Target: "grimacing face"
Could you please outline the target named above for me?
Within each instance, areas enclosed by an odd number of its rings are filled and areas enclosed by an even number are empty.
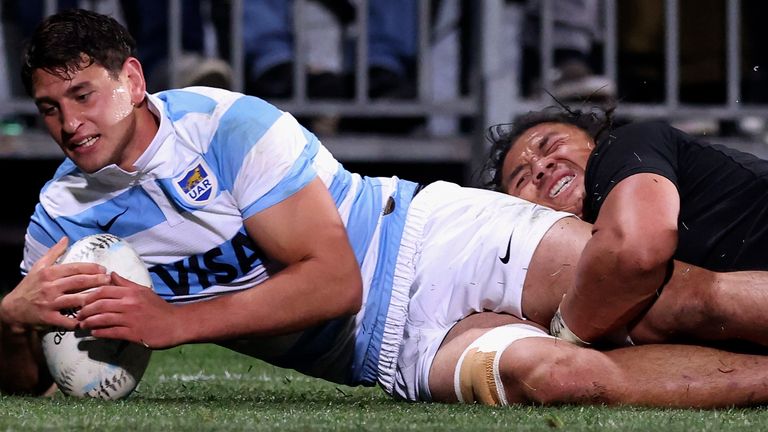
[[[33,72],[33,98],[49,133],[66,155],[83,171],[92,173],[112,163],[130,171],[133,163],[143,150],[141,140],[137,138],[137,121],[135,113],[135,105],[144,99],[143,81],[137,81],[136,73],[141,73],[141,66],[136,59],[130,58],[125,64],[117,77],[112,76],[107,69],[95,63],[72,73],[65,79],[40,69]]]
[[[584,178],[588,158],[595,146],[594,140],[583,130],[571,124],[547,122],[539,124],[525,131],[512,145],[503,162],[501,187],[503,192],[558,210],[570,212],[581,217],[585,193]]]

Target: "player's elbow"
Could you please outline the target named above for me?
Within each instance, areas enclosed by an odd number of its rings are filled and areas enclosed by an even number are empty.
[[[355,266],[354,269],[350,269],[340,283],[343,289],[339,290],[339,296],[336,300],[341,309],[340,312],[343,315],[352,315],[358,313],[362,307],[363,289],[363,285],[361,273],[359,267]]]
[[[644,279],[652,275],[659,273],[664,272],[671,257],[646,251],[636,251],[629,250],[620,252],[617,256],[616,268],[617,274],[636,279]]]
[[[349,293],[347,301],[347,314],[356,314],[361,310],[362,304],[363,290],[362,281],[358,271],[358,276],[356,282],[352,284],[348,291]]]
[[[665,272],[669,262],[672,258],[677,245],[677,229],[659,230],[651,234],[633,233],[635,234],[617,236],[615,242],[616,270],[629,277],[640,278],[646,278],[653,275]]]

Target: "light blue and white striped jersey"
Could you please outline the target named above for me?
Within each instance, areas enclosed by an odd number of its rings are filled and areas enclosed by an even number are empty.
[[[127,172],[112,164],[93,174],[82,173],[68,158],[44,187],[27,231],[22,269],[23,274],[63,235],[72,242],[88,234],[108,232],[128,240],[143,258],[151,273],[155,291],[168,302],[196,301],[231,292],[252,288],[280,269],[280,265],[270,261],[244,231],[243,220],[291,196],[318,176],[327,186],[339,210],[363,274],[364,292],[363,307],[356,317],[335,320],[296,334],[256,341],[232,342],[229,346],[284,367],[345,384],[375,384],[385,316],[389,305],[394,268],[407,210],[416,187],[414,183],[393,178],[367,178],[346,171],[321,143],[290,115],[260,99],[218,89],[196,87],[148,95],[150,108],[160,119],[159,131],[147,150],[136,160],[136,172]]]

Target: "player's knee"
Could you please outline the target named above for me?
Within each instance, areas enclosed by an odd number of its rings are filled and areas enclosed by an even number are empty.
[[[516,341],[527,338],[552,338],[540,329],[524,324],[513,324],[498,327],[484,334],[468,346],[462,354],[457,363],[454,375],[454,388],[457,399],[461,402],[470,403],[479,403],[496,406],[502,406],[523,401],[519,396],[518,384],[509,379],[510,372],[508,367],[502,367],[501,362],[502,354]]]
[[[605,355],[597,351],[577,347],[562,341],[558,341],[540,330],[531,326],[518,324],[499,327],[488,332],[473,342],[464,352],[457,363],[454,378],[454,386],[457,398],[463,402],[502,406],[515,403],[527,403],[550,405],[573,403],[586,404],[608,404],[617,402],[620,394],[626,387],[621,374]]]
[[[503,374],[505,382],[515,383],[521,394],[521,398],[530,403],[544,405],[577,404],[611,404],[617,402],[617,395],[622,387],[621,374],[609,363],[605,362],[603,355],[593,350],[572,346],[561,342],[556,344],[550,343],[548,347],[526,352],[513,352],[503,360],[510,365]]]
[[[689,309],[689,315],[687,325],[689,329],[694,330],[698,328],[709,326],[717,326],[729,320],[728,312],[723,308],[724,302],[728,296],[727,292],[724,299],[720,286],[716,285],[703,287],[697,294],[695,299]]]
[[[632,341],[639,344],[675,342],[699,334],[703,331],[710,331],[717,328],[728,319],[726,315],[719,304],[718,294],[715,287],[701,288],[693,295],[688,295],[674,302],[673,308],[665,307],[655,311],[653,307],[631,332]]]

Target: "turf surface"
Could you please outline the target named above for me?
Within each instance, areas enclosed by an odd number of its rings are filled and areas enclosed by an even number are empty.
[[[571,431],[589,430],[610,431],[671,431],[768,430],[768,411],[760,408],[709,411],[592,407],[562,407],[552,408],[530,407],[494,408],[477,406],[399,402],[388,397],[379,388],[349,388],[305,377],[297,373],[276,368],[216,346],[200,345],[155,352],[150,366],[136,391],[126,400],[114,402],[70,398],[58,393],[51,398],[0,397],[0,430],[28,431],[32,430],[167,431],[185,430],[194,431],[220,430],[277,431],[347,430],[362,431],[496,430],[515,431],[558,430]]]

